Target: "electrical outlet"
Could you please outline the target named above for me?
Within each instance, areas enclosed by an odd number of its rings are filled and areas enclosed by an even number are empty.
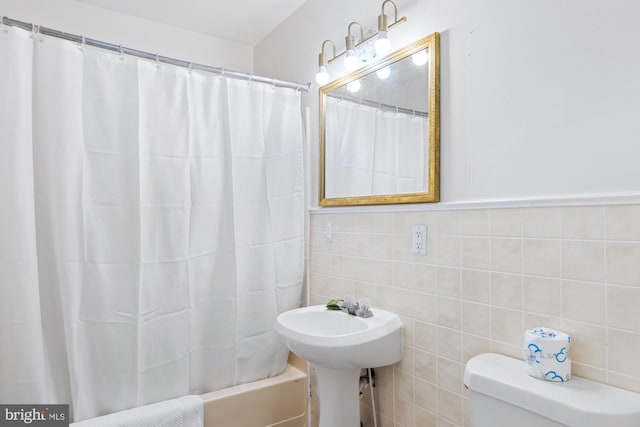
[[[426,255],[427,229],[426,225],[413,225],[412,230],[412,252],[415,254]]]
[[[326,239],[329,243],[332,243],[333,241],[333,233],[332,222],[328,222],[327,225],[326,230],[324,234]]]

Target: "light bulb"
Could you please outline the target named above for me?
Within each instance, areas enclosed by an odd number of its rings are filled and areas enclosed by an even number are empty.
[[[352,71],[356,70],[359,66],[360,65],[360,61],[356,54],[354,50],[348,50],[346,54],[346,56],[344,60],[344,66],[347,71]]]
[[[355,93],[359,91],[361,87],[361,84],[359,80],[354,80],[356,81],[351,82],[347,85],[347,89],[352,93]]]
[[[377,39],[375,42],[375,49],[377,55],[383,55],[389,52],[391,47],[391,43],[385,30],[380,31]]]
[[[391,74],[391,70],[389,66],[387,66],[385,67],[380,69],[376,71],[376,74],[379,79],[383,80],[387,79],[390,75]]]
[[[429,59],[429,55],[426,50],[422,50],[412,55],[412,60],[414,64],[420,66],[426,64]]]
[[[319,85],[323,86],[328,83],[330,78],[325,65],[319,67],[319,71],[316,75],[316,81]]]

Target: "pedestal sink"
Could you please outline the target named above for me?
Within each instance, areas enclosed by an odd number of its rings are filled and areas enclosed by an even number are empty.
[[[319,305],[290,310],[278,316],[275,327],[278,334],[283,337],[286,344],[291,351],[315,365],[318,383],[318,395],[320,403],[320,427],[360,427],[359,406],[359,378],[361,368],[379,367],[393,364],[402,360],[402,324],[397,314],[383,310],[372,308],[373,317],[361,318],[338,311],[327,310],[325,306]]]

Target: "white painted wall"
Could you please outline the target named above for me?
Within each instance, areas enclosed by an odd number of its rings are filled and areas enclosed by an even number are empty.
[[[28,22],[55,29],[137,49],[192,62],[221,67],[242,72],[253,73],[253,47],[240,43],[224,40],[176,27],[90,5],[74,0],[0,0],[0,14],[15,19]]]
[[[400,13],[409,20],[390,32],[395,48],[436,31],[441,32],[441,127],[441,200],[447,202],[563,197],[640,193],[640,28],[637,24],[640,3],[624,0],[518,0],[396,0]],[[333,39],[342,51],[349,21],[359,21],[368,29],[374,29],[382,0],[310,0],[255,48],[255,73],[285,79],[311,82],[317,69],[317,55],[324,39]],[[313,91],[302,99],[312,110],[313,189],[317,189],[317,86],[314,82]]]

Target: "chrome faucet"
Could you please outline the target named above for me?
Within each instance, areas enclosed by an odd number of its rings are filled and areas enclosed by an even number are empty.
[[[352,297],[347,296],[344,301],[338,302],[338,306],[340,307],[342,311],[348,314],[353,315],[364,318],[372,317],[373,315],[370,309],[370,301],[366,298],[362,298],[359,302],[354,302]]]

